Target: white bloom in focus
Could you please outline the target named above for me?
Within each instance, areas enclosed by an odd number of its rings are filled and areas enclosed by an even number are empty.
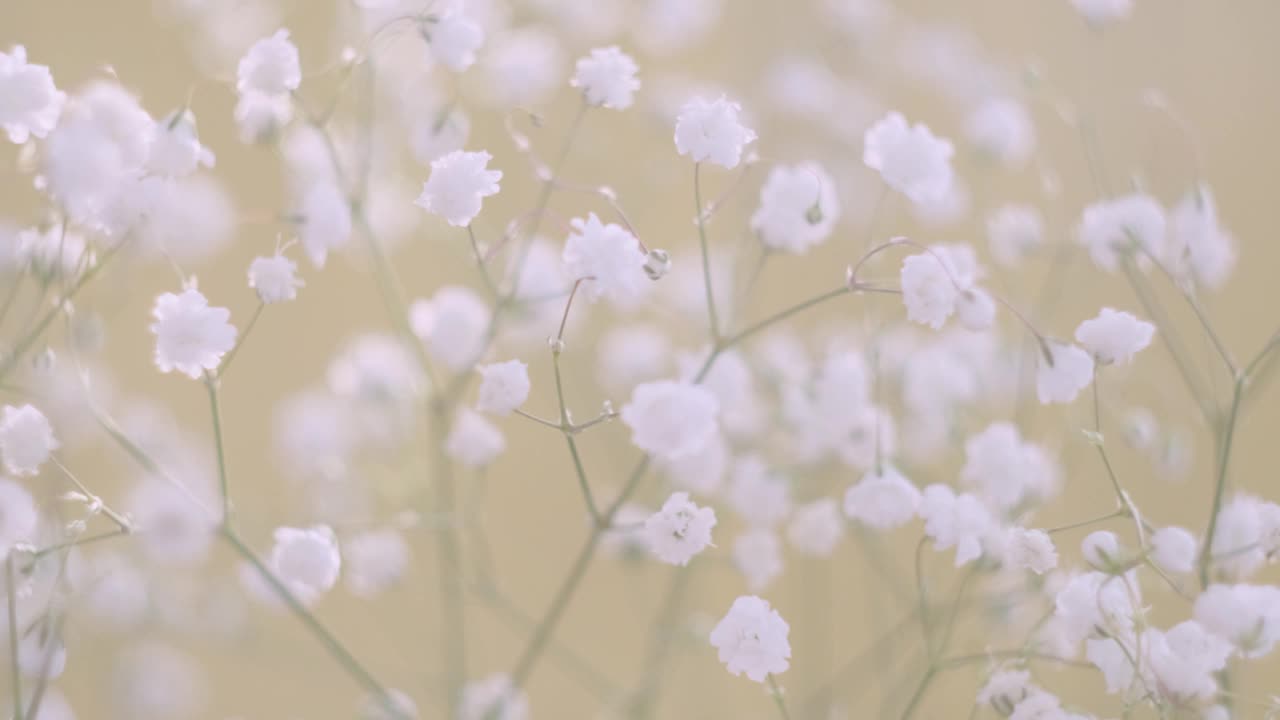
[[[867,472],[858,483],[850,487],[845,493],[843,507],[846,515],[878,530],[890,530],[909,522],[916,515],[921,499],[921,494],[913,484],[893,466],[886,463],[879,468]]]
[[[981,556],[986,549],[986,544],[998,533],[998,528],[988,508],[976,497],[968,493],[956,494],[950,487],[939,484],[931,484],[923,491],[919,505],[919,513],[925,522],[925,535],[933,540],[935,550],[940,551],[955,547],[955,566],[960,567]]]
[[[1006,539],[1006,559],[1013,567],[1030,570],[1040,576],[1058,566],[1058,555],[1052,539],[1046,532],[1036,529],[1012,528]]]
[[[790,543],[798,552],[817,557],[829,557],[843,534],[843,521],[837,501],[830,498],[824,498],[801,506],[796,509],[787,528],[787,536]]]
[[[257,41],[240,60],[237,70],[237,89],[240,94],[255,92],[270,95],[283,95],[297,89],[301,81],[300,61],[297,46],[289,39],[289,30],[281,29],[271,36]]]
[[[660,560],[669,564],[683,566],[688,564],[689,560],[711,544],[711,533],[718,520],[711,507],[699,507],[690,500],[687,493],[677,491],[669,497],[660,510],[647,518],[644,523],[643,534],[650,549]]]
[[[8,53],[0,53],[0,124],[11,142],[20,145],[26,143],[30,136],[45,138],[58,123],[66,98],[66,94],[58,90],[47,66],[28,64],[25,47],[18,45]]]
[[[773,168],[761,189],[759,206],[752,216],[751,225],[763,244],[770,249],[801,254],[828,239],[840,216],[840,207],[833,179],[819,164],[810,162],[792,166],[779,165]]]
[[[0,560],[6,558],[11,548],[17,543],[29,543],[33,541],[39,517],[34,498],[23,486],[12,480],[0,476]]]
[[[399,583],[406,573],[411,557],[409,546],[402,533],[394,528],[363,530],[342,543],[342,554],[344,558],[344,584],[353,595],[363,598],[371,598],[377,596]]]
[[[1150,263],[1148,256],[1159,259],[1166,256],[1167,238],[1167,222],[1164,209],[1151,195],[1132,194],[1126,196],[1093,204],[1085,208],[1078,229],[1078,241],[1087,248],[1094,263],[1103,270],[1115,272],[1124,258],[1136,257],[1138,266],[1144,267]]]
[[[1150,537],[1151,551],[1151,558],[1156,565],[1166,572],[1178,574],[1193,572],[1197,560],[1198,542],[1192,533],[1182,527],[1170,526],[1155,531]]]
[[[518,359],[504,362],[489,364],[477,368],[482,377],[478,392],[477,409],[499,415],[507,415],[520,406],[527,400],[531,387],[526,364]]]
[[[458,412],[446,441],[445,449],[449,457],[466,467],[476,468],[485,466],[492,462],[506,449],[505,439],[500,430],[477,412],[464,408]]]
[[[908,318],[913,321],[939,330],[949,317],[955,312],[961,291],[943,263],[934,253],[924,252],[906,257],[903,261],[900,278],[903,301],[907,309]]]
[[[988,244],[993,259],[999,264],[1007,268],[1015,267],[1041,247],[1044,243],[1045,230],[1043,215],[1036,207],[1025,205],[1004,205],[989,215],[986,224]]]
[[[149,328],[156,337],[154,361],[164,374],[176,370],[193,379],[199,378],[202,372],[216,370],[224,354],[234,346],[237,334],[236,328],[229,323],[230,312],[225,308],[209,306],[206,298],[193,286],[180,294],[164,293],[157,297],[152,312],[155,321]]]
[[[1021,102],[1008,97],[996,97],[984,101],[967,116],[965,129],[967,137],[979,152],[1010,168],[1017,168],[1026,164],[1035,150],[1036,134],[1034,123],[1028,110]]]
[[[753,592],[757,592],[768,586],[783,571],[783,565],[781,544],[776,535],[769,529],[755,529],[742,533],[735,538],[732,551],[734,564],[746,579],[748,589]]]
[[[336,537],[330,527],[317,525],[310,528],[280,527],[274,531],[274,544],[267,562],[273,572],[289,589],[299,601],[308,606],[312,605],[337,583],[341,567],[341,557]]]
[[[284,255],[278,253],[271,256],[256,257],[251,263],[248,270],[248,280],[250,288],[254,289],[262,302],[269,304],[291,301],[296,298],[298,288],[306,284],[296,276],[297,264]]]
[[[789,626],[767,601],[755,596],[741,596],[735,600],[725,617],[721,619],[710,635],[710,644],[718,650],[719,659],[733,675],[741,675],[744,671],[752,681],[763,683],[769,675],[776,675],[788,670],[791,651],[788,639]]]
[[[330,251],[347,245],[352,233],[352,218],[350,205],[342,190],[333,181],[321,180],[310,184],[302,198],[297,212],[301,218],[298,227],[298,236],[314,267],[323,269]]]
[[[1073,6],[1085,19],[1089,23],[1096,26],[1100,26],[1108,23],[1127,18],[1132,11],[1133,0],[1071,0]]]
[[[711,101],[701,97],[694,97],[683,106],[678,116],[675,127],[675,142],[679,154],[690,157],[695,163],[710,162],[728,169],[735,168],[740,163],[744,147],[756,139],[756,133],[742,124],[739,119],[740,105],[723,96]]]
[[[19,406],[4,405],[0,422],[0,455],[3,459],[5,469],[10,473],[19,476],[37,474],[41,465],[48,461],[53,450],[59,448],[59,443],[54,436],[51,424],[42,412],[30,404]]]
[[[1094,356],[1099,364],[1128,364],[1135,354],[1148,346],[1154,336],[1155,328],[1152,324],[1141,320],[1129,313],[1108,308],[1103,308],[1097,317],[1083,322],[1079,325],[1075,333],[1075,339]]]
[[[1261,658],[1270,653],[1280,639],[1280,588],[1268,585],[1233,585],[1213,584],[1196,599],[1193,618],[1207,629],[1231,643],[1247,658]]]
[[[456,72],[462,72],[475,63],[478,51],[484,43],[485,35],[483,27],[472,19],[458,12],[448,12],[431,25],[423,27],[431,54],[437,61]]]
[[[633,58],[615,46],[592,49],[589,55],[581,58],[576,62],[574,74],[570,81],[571,86],[580,89],[587,104],[617,110],[624,110],[632,105],[635,92],[639,89],[640,83],[636,76],[638,68]]]
[[[718,429],[719,406],[714,395],[703,387],[687,383],[663,380],[638,385],[633,392],[631,399],[621,410],[620,418],[632,431],[631,443],[648,453],[665,460],[673,460],[699,451],[714,437]]]
[[[529,720],[529,704],[525,693],[513,687],[510,678],[506,674],[498,673],[468,684],[463,688],[458,720]]]
[[[585,219],[575,218],[570,221],[571,232],[565,242],[562,256],[567,273],[575,280],[586,279],[583,288],[591,302],[603,297],[624,305],[634,302],[649,282],[644,271],[646,258],[636,237],[619,225],[602,223],[593,212]]]
[[[955,150],[949,141],[937,137],[923,124],[909,125],[901,113],[891,112],[866,131],[864,139],[863,161],[870,168],[877,171],[888,186],[905,195],[914,203],[927,204],[943,198],[950,190],[953,180],[951,160]]]
[[[1089,385],[1093,378],[1094,368],[1094,360],[1091,354],[1077,346],[1047,340],[1039,353],[1039,363],[1037,373],[1037,394],[1041,404],[1060,403],[1070,403],[1078,396],[1079,392]]]
[[[465,370],[479,360],[484,348],[490,314],[490,308],[475,291],[463,286],[444,286],[439,288],[430,300],[418,299],[410,305],[410,325],[415,335],[425,343],[432,358],[454,372]]]
[[[499,182],[504,175],[501,171],[487,169],[487,163],[493,158],[487,151],[471,152],[455,150],[431,162],[431,172],[415,204],[431,213],[441,216],[452,226],[463,227],[469,225],[481,211],[483,198],[497,194],[499,190]]]

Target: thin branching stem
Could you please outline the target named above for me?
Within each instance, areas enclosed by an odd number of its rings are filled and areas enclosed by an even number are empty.
[[[19,661],[20,638],[18,633],[17,612],[16,575],[14,565],[14,555],[11,551],[7,556],[5,561],[6,575],[7,611],[7,622],[10,657],[10,675],[14,720],[23,720],[24,712],[21,689],[21,679]]]
[[[718,343],[720,336],[720,328],[715,301],[708,244],[705,225],[706,219],[706,210],[703,205],[701,194],[700,167],[702,163],[694,163],[694,190],[696,210],[696,221],[699,237],[699,241],[702,264],[702,269],[710,335],[713,343]]]
[[[220,403],[218,392],[218,379],[211,373],[206,373],[205,382],[209,402],[217,465],[222,515],[221,520],[224,525],[230,522],[231,516],[231,503],[222,427]]]
[[[264,301],[260,301],[243,331],[239,335],[235,343],[231,349],[224,357],[218,368],[214,377],[220,380],[255,327],[265,308],[266,304]]]
[[[1234,384],[1231,405],[1219,434],[1220,438],[1218,451],[1216,477],[1213,497],[1206,532],[1202,542],[1198,566],[1198,576],[1202,588],[1207,588],[1210,581],[1210,569],[1212,561],[1212,549],[1218,521],[1225,495],[1227,483],[1229,464],[1244,386],[1244,376],[1239,376]]]

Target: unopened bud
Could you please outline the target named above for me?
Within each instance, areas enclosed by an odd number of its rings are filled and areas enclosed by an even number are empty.
[[[658,280],[667,274],[670,270],[672,266],[672,262],[667,251],[660,249],[653,249],[648,252],[644,265],[644,269],[649,278],[653,280]]]

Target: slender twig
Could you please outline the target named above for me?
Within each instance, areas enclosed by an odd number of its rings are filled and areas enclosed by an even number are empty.
[[[23,720],[24,712],[21,689],[21,678],[19,666],[19,636],[17,626],[16,597],[16,575],[14,569],[14,555],[10,551],[5,561],[6,572],[7,618],[10,659],[10,678],[12,686],[14,720]]]
[[[1108,514],[1077,522],[1045,529],[1044,532],[1048,534],[1053,534],[1063,532],[1093,525],[1127,515],[1127,511],[1123,509],[1119,509]]]
[[[778,684],[773,674],[769,674],[767,677],[770,693],[779,711],[780,716],[784,720],[790,720],[791,717],[786,706],[782,688]]]
[[[573,434],[567,430],[571,422],[565,401],[560,363],[560,353],[553,351],[552,356],[561,427],[572,459],[579,486],[592,521],[599,527],[604,521],[597,508],[583,464]]]
[[[50,461],[69,479],[79,492],[85,496],[86,500],[94,506],[95,510],[99,510],[115,524],[122,533],[132,532],[132,525],[128,519],[103,502],[100,497],[91,491],[55,456],[51,456]]]
[[[719,324],[715,302],[708,245],[705,226],[706,211],[703,205],[701,196],[700,171],[701,163],[694,163],[694,190],[696,210],[696,221],[698,230],[702,264],[702,269],[711,340],[714,344],[719,341],[720,335]]]
[[[1206,532],[1202,543],[1198,566],[1199,579],[1202,588],[1207,588],[1210,580],[1210,567],[1212,559],[1212,549],[1218,521],[1226,490],[1229,464],[1240,405],[1243,394],[1244,376],[1239,376],[1234,384],[1232,400],[1229,412],[1220,431],[1215,488]]]
[[[231,504],[224,446],[220,406],[218,394],[218,380],[214,374],[206,372],[205,383],[209,401],[217,464],[222,515],[221,520],[224,525],[230,522],[231,516]]]
[[[490,296],[495,298],[500,295],[496,285],[490,274],[485,255],[481,252],[477,238],[472,224],[469,223],[466,228],[475,260],[482,276],[486,289]]]
[[[231,349],[224,357],[218,367],[214,377],[220,380],[256,325],[266,306],[266,302],[260,301],[258,305],[255,309],[249,321]]]

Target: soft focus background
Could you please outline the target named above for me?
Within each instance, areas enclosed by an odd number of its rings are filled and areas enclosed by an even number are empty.
[[[882,17],[857,13],[877,2],[730,0],[688,46],[636,42],[637,23],[587,25],[609,5],[639,13],[641,0],[511,2],[511,24],[545,23],[564,43],[566,57],[538,128],[513,115],[544,158],[558,148],[578,101],[567,80],[572,57],[614,41],[637,56],[643,84],[636,109],[588,113],[563,173],[568,182],[613,186],[642,238],[695,269],[691,166],[674,152],[670,111],[696,88],[722,88],[744,103],[762,163],[747,174],[710,227],[716,250],[737,251],[769,163],[817,159],[837,178],[846,212],[836,237],[807,256],[771,258],[744,314],[755,318],[838,284],[865,244],[880,186],[861,163],[861,131],[889,108],[960,139],[966,83],[1004,85],[1032,106],[1040,141],[1034,162],[1016,173],[992,167],[957,142],[956,168],[969,187],[970,213],[958,222],[921,222],[900,197],[887,198],[875,221],[874,239],[904,234],[923,241],[967,241],[985,249],[984,214],[1005,201],[1037,203],[1048,218],[1051,243],[1069,243],[1082,206],[1098,198],[1076,129],[1059,116],[1081,112],[1098,138],[1104,182],[1114,191],[1138,183],[1171,204],[1202,179],[1210,184],[1242,257],[1230,284],[1205,300],[1215,326],[1238,358],[1251,358],[1280,323],[1277,169],[1280,165],[1278,5],[1270,0],[1139,0],[1132,18],[1098,33],[1085,25],[1066,0],[897,0]],[[183,265],[241,329],[258,302],[244,281],[249,260],[273,250],[289,200],[277,150],[240,143],[232,120],[234,59],[253,40],[287,26],[301,49],[304,75],[330,67],[361,27],[357,11],[337,0],[198,2],[194,0],[0,0],[0,46],[23,44],[68,92],[95,78],[116,77],[158,118],[191,99],[203,143],[217,153],[216,177],[241,218],[224,243]],[[140,637],[189,653],[202,672],[200,718],[299,719],[353,718],[361,694],[291,617],[245,600],[233,559],[218,545],[210,567],[153,580],[149,591],[163,614],[124,635],[70,616],[68,669],[59,683],[82,719],[124,717],[112,709],[126,667],[119,654]],[[330,359],[358,332],[392,330],[360,243],[319,271],[300,261],[306,283],[297,302],[269,307],[223,382],[222,400],[233,496],[243,534],[264,550],[273,527],[312,521],[313,491],[291,480],[278,446],[277,403],[323,381]],[[912,532],[881,541],[849,534],[831,559],[819,561],[789,554],[786,573],[763,593],[792,624],[793,665],[781,679],[796,717],[826,718],[808,698],[825,687],[851,718],[896,717],[923,667],[912,625],[860,665],[845,665],[902,617],[910,600]],[[463,505],[476,508],[488,541],[463,538],[468,564],[487,553],[511,607],[467,600],[470,676],[509,669],[588,531],[568,455],[553,432],[514,417],[500,421],[509,450],[484,476],[457,472]],[[536,718],[593,718],[639,686],[651,648],[669,628],[658,619],[676,572],[664,564],[608,560],[595,564],[529,687]],[[154,433],[181,428],[195,444],[210,442],[207,400],[200,384],[155,370],[149,312],[155,295],[178,287],[172,268],[156,262],[114,271],[77,303],[104,331],[95,380],[117,415],[152,413]],[[431,529],[409,531],[416,558],[403,585],[372,601],[333,591],[316,612],[385,683],[411,694],[426,718],[441,717],[437,576]],[[1106,401],[1113,429],[1131,406],[1149,406],[1167,429],[1189,440],[1190,463],[1181,471],[1125,449],[1112,450],[1120,474],[1141,510],[1158,522],[1203,529],[1212,492],[1210,439],[1163,349],[1154,344],[1132,368],[1116,371]],[[716,529],[723,551],[700,559],[676,610],[675,650],[660,668],[659,718],[766,718],[776,712],[761,687],[726,673],[704,635],[745,586],[726,554],[733,520]],[[429,296],[441,283],[480,287],[463,232],[432,221],[410,204],[428,170],[403,153],[385,162],[397,185],[371,213],[392,230],[394,263],[409,298]],[[407,85],[400,97],[456,92],[473,117],[469,149],[488,149],[505,174],[500,195],[487,202],[479,224],[482,238],[495,239],[510,218],[532,206],[538,187],[484,94],[493,90],[480,65],[458,77]],[[1039,521],[1061,525],[1112,510],[1113,498],[1092,449],[1078,431],[1091,421],[1085,400],[1071,407],[1036,408],[1029,435],[1062,452],[1065,494]],[[1060,297],[1037,324],[1062,338],[1104,304],[1143,314],[1131,290],[1071,249],[1059,277]],[[1264,388],[1249,403],[1237,439],[1232,485],[1275,497],[1280,402]],[[617,318],[603,303],[570,329],[564,360],[570,402],[580,419],[592,417],[606,395],[596,382],[595,337]],[[86,424],[82,439],[66,438],[72,468],[109,500],[131,485],[137,473]],[[620,423],[589,432],[582,445],[592,482],[605,497],[621,483],[637,455]],[[41,207],[12,145],[0,148],[0,218],[17,227],[41,221]],[[807,94],[779,64],[795,59],[820,64],[843,89],[822,123],[801,114],[785,91]],[[843,298],[795,321],[800,328],[859,329],[868,309],[895,319],[903,312],[896,297]],[[918,717],[967,717],[979,679],[971,668],[951,674],[933,688]],[[555,414],[548,351],[537,337],[498,352],[528,360],[535,390],[527,408],[547,417]],[[1120,714],[1095,674],[1048,670],[1044,683],[1103,716]],[[1228,384],[1182,300],[1154,275],[1164,305],[1221,394]],[[1021,308],[1037,303],[1053,251],[1015,273],[996,276],[991,285]],[[367,482],[410,501],[423,495],[423,462],[370,468]],[[544,232],[558,249],[567,218],[608,208],[585,194],[557,193]],[[396,75],[412,78],[420,41],[403,28],[381,35],[375,50],[407,59]],[[701,315],[676,308],[652,317],[674,324],[686,350],[698,350]],[[1280,691],[1275,665],[1236,677],[1237,691],[1258,698]],[[931,584],[944,594],[955,585],[948,554],[927,553]],[[1195,140],[1141,101],[1147,89],[1159,89]],[[331,74],[303,83],[302,95],[322,107],[336,91]],[[954,648],[972,653],[1010,641],[985,639],[962,624]],[[829,467],[815,482],[835,494],[857,479],[852,471]],[[708,170],[703,181],[711,198],[733,185],[739,173]],[[1057,536],[1065,560],[1075,560],[1080,532]],[[651,506],[666,495],[652,479],[639,497]],[[954,451],[932,477],[958,469]],[[198,217],[174,233],[207,231]]]

